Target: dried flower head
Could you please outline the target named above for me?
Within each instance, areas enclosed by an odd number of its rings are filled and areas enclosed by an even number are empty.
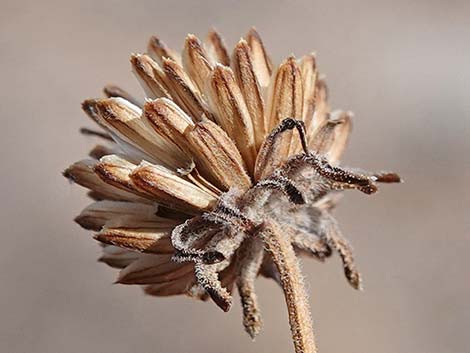
[[[326,83],[319,74],[314,54],[306,55],[299,61],[291,55],[275,69],[257,32],[253,28],[236,46],[231,57],[218,33],[210,32],[204,45],[193,35],[188,35],[181,56],[168,48],[159,38],[151,37],[146,54],[132,54],[131,66],[147,97],[144,104],[117,86],[105,86],[104,93],[109,98],[85,100],[83,110],[101,127],[99,131],[82,129],[83,133],[99,136],[103,142],[90,151],[90,158],[73,164],[63,173],[67,178],[89,189],[89,195],[96,200],[75,219],[82,227],[95,231],[95,237],[103,246],[102,262],[121,269],[117,283],[143,285],[146,293],[156,296],[185,294],[203,300],[210,298],[226,312],[231,307],[233,287],[237,288],[242,301],[244,327],[252,338],[260,331],[261,319],[255,289],[255,277],[262,275],[276,280],[284,291],[295,350],[299,352],[316,352],[307,300],[298,263],[298,255],[309,255],[323,262],[335,251],[341,256],[347,281],[358,290],[362,280],[355,265],[350,245],[343,237],[331,213],[343,189],[355,189],[367,194],[377,192],[377,182],[399,182],[400,178],[394,173],[371,173],[348,170],[338,165],[351,130],[351,113],[341,111],[330,112]]]

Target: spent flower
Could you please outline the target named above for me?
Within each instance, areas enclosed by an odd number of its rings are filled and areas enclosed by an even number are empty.
[[[368,173],[338,166],[351,131],[351,112],[329,110],[327,85],[319,73],[315,55],[309,54],[298,60],[291,55],[277,67],[273,65],[257,32],[253,28],[236,46],[230,56],[219,33],[211,31],[203,44],[195,35],[188,35],[181,56],[156,37],[150,39],[146,54],[133,54],[130,59],[132,70],[142,86],[146,97],[144,103],[117,86],[109,85],[103,90],[107,98],[84,100],[82,109],[99,126],[100,130],[82,129],[82,133],[99,136],[101,143],[93,148],[89,158],[72,164],[64,173],[67,178],[89,189],[89,194],[95,201],[75,219],[83,228],[95,231],[95,237],[103,246],[102,262],[120,269],[117,283],[142,285],[147,294],[155,296],[186,295],[203,300],[211,299],[225,312],[232,306],[232,292],[236,287],[241,299],[245,329],[253,339],[259,333],[262,323],[254,282],[259,275],[271,278],[278,282],[285,295],[294,346],[297,353],[316,351],[307,297],[298,261],[298,256],[305,255],[323,261],[336,252],[342,260],[346,278],[354,289],[361,289],[361,278],[354,261],[351,247],[341,233],[332,213],[344,189],[355,189],[366,194],[376,193],[378,182],[400,182],[396,173]]]

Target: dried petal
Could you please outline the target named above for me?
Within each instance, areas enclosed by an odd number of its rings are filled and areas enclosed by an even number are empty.
[[[255,145],[258,151],[267,133],[267,121],[265,123],[264,104],[260,87],[257,77],[250,49],[246,41],[242,39],[235,48],[232,59],[234,73],[243,96],[252,121],[255,138]]]
[[[181,59],[179,55],[174,51],[166,46],[166,44],[156,36],[152,36],[149,40],[147,48],[148,53],[152,59],[156,61],[159,65],[163,65],[163,59],[167,58],[172,60],[181,64]]]
[[[210,111],[199,90],[180,65],[169,59],[163,59],[163,69],[168,79],[169,85],[173,94],[174,99],[182,109],[196,121],[201,120],[204,116],[210,119],[213,119],[212,114]]]
[[[193,167],[193,161],[176,146],[154,132],[141,116],[142,112],[139,108],[120,98],[111,98],[96,101],[96,109],[101,119],[106,125],[116,136],[139,149],[149,156],[148,160],[160,163],[171,169],[182,173],[189,172]]]
[[[178,220],[173,220],[157,216],[159,206],[151,204],[145,204],[133,202],[121,202],[104,200],[93,203],[84,209],[78,217],[74,220],[84,228],[99,231],[103,226],[112,227],[127,227],[131,228],[146,227],[157,227],[161,229],[165,229],[172,228],[178,224]]]
[[[272,64],[270,59],[266,51],[260,36],[257,31],[252,27],[247,34],[245,38],[251,50],[252,54],[253,62],[258,81],[261,87],[266,87],[269,85],[270,79],[272,72]]]
[[[210,95],[212,108],[216,113],[216,119],[219,124],[235,142],[247,166],[250,173],[252,173],[256,156],[256,150],[252,122],[242,94],[235,80],[232,70],[221,65],[217,65],[213,71],[211,77],[211,88]]]
[[[191,150],[187,146],[187,140],[185,136],[185,131],[194,128],[195,124],[189,116],[184,112],[173,101],[163,98],[147,102],[144,107],[144,118],[148,121],[150,126],[160,135],[166,138],[182,149],[187,151]]]
[[[105,263],[111,267],[120,269],[124,268],[128,266],[139,258],[140,254],[136,252],[110,245],[103,245],[103,255],[97,261]]]
[[[193,214],[212,208],[216,201],[212,195],[202,190],[193,184],[157,166],[144,163],[134,170],[130,177],[133,183],[137,188],[145,193],[152,195],[157,202],[169,207],[177,209],[188,213]]]
[[[148,199],[152,199],[152,196],[136,188],[131,180],[130,175],[136,167],[134,164],[116,155],[110,155],[101,158],[99,162],[94,167],[94,171],[105,183],[120,189],[140,196]]]
[[[93,191],[98,192],[102,198],[112,200],[118,200],[140,202],[149,202],[141,197],[130,192],[127,192],[113,186],[104,182],[94,171],[97,161],[95,160],[89,159],[76,162],[64,171],[63,175],[70,180]]]
[[[184,264],[176,263],[171,260],[171,255],[159,255],[141,254],[138,260],[132,263],[120,272],[117,283],[128,284],[152,284],[163,283],[175,280],[181,278],[194,271],[194,265],[186,263]]]
[[[196,162],[199,162],[198,167],[199,171],[221,190],[227,190],[234,186],[241,190],[245,190],[251,186],[251,182],[250,178],[246,172],[244,163],[234,143],[221,128],[210,120],[205,119],[197,123],[194,129],[186,131],[186,135],[193,149]]]
[[[219,63],[226,66],[230,66],[230,59],[226,48],[221,36],[217,31],[212,30],[208,33],[205,45],[207,49],[207,53],[209,58],[210,58],[213,66]]]
[[[190,292],[194,286],[195,282],[195,278],[193,274],[189,273],[182,277],[175,280],[170,281],[162,283],[145,286],[144,291],[146,294],[154,296],[169,296],[181,294],[186,294],[192,296],[196,296]]]
[[[171,254],[175,251],[171,244],[170,236],[172,227],[168,227],[167,229],[153,228],[128,228],[129,224],[125,227],[119,228],[105,228],[95,235],[95,239],[103,243],[137,251],[158,254]]]
[[[147,55],[143,54],[133,54],[130,59],[132,66],[132,70],[145,92],[146,96],[153,99],[160,97],[171,97],[164,73],[158,64]]]
[[[304,94],[303,99],[302,120],[304,121],[307,133],[309,132],[313,121],[313,117],[315,109],[316,88],[317,84],[318,73],[316,63],[316,59],[314,54],[310,54],[303,57],[300,64],[301,73],[302,73],[303,90]]]
[[[322,125],[324,121],[326,121],[330,112],[330,108],[328,104],[328,88],[324,79],[325,78],[317,78],[315,84],[316,84],[315,93],[315,108],[313,116],[312,121],[307,132],[308,136],[311,136],[315,133],[316,129]]]
[[[309,144],[311,149],[316,152],[325,156],[331,164],[339,161],[346,147],[352,126],[351,118],[352,114],[349,112],[337,112],[332,119],[327,120],[320,126],[316,130],[312,136]]]
[[[143,106],[141,102],[126,91],[118,86],[110,84],[106,85],[103,89],[104,94],[109,98],[122,98],[139,107]]]
[[[209,120],[205,119],[195,123],[171,101],[164,99],[159,99],[145,104],[144,115],[154,129],[184,150],[194,158],[198,171],[210,182],[221,190],[227,190],[233,186],[243,189],[249,188],[251,182],[245,170],[243,160],[233,142],[219,126]]]
[[[189,34],[186,39],[184,48],[183,53],[183,66],[188,74],[191,78],[196,84],[201,92],[204,92],[207,80],[212,70],[212,66],[209,60],[208,56],[201,43],[197,37],[191,34]]]
[[[302,81],[302,76],[300,70],[294,57],[291,56],[282,63],[275,74],[270,87],[269,102],[268,104],[269,124],[270,129],[273,129],[279,125],[283,119],[287,118],[302,119],[303,94]],[[292,136],[292,131],[286,131],[281,138],[282,140],[279,145],[280,149],[280,157],[284,160],[286,160],[290,152]],[[277,165],[273,167],[279,167]]]
[[[115,154],[119,153],[120,151],[116,144],[113,144],[113,146],[96,145],[89,153],[89,156],[93,158],[98,160],[104,156],[106,155]]]

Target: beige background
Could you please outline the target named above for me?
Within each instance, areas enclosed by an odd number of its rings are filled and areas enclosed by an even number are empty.
[[[71,220],[87,203],[84,190],[67,182],[59,173],[70,163],[84,157],[94,140],[79,135],[78,128],[89,123],[80,110],[80,100],[99,95],[103,83],[114,82],[141,93],[129,70],[128,55],[145,49],[147,38],[154,33],[179,48],[187,31],[203,36],[212,24],[222,32],[231,46],[253,25],[257,26],[276,62],[293,52],[297,55],[316,50],[322,72],[328,76],[333,106],[355,111],[355,130],[345,162],[371,170],[385,168],[399,171],[407,181],[404,185],[383,188],[382,192],[370,198],[350,191],[337,214],[345,234],[352,240],[365,280],[365,293],[353,292],[342,277],[338,258],[322,265],[312,261],[304,262],[321,353],[344,352],[464,353],[469,351],[470,297],[469,269],[470,225],[468,220],[470,163],[469,159],[470,69],[470,10],[469,1],[299,1],[120,1],[1,1],[0,15],[1,218],[0,275],[0,351],[8,353],[51,352],[173,353],[292,352],[282,295],[274,283],[262,279],[258,283],[266,327],[254,344],[242,330],[238,302],[227,315],[209,303],[194,302],[184,298],[156,299],[145,297],[138,288],[112,285],[116,272],[95,262],[100,251],[88,232],[81,230]]]

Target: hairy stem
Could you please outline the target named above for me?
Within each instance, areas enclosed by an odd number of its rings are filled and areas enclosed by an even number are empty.
[[[288,237],[276,223],[269,222],[260,230],[259,235],[265,243],[266,250],[270,253],[280,275],[280,280],[284,293],[287,306],[292,337],[296,353],[316,353],[317,349],[315,343],[308,301],[300,268],[296,255]]]

